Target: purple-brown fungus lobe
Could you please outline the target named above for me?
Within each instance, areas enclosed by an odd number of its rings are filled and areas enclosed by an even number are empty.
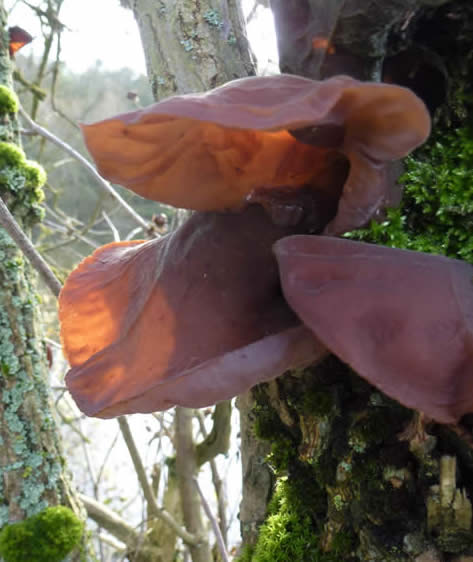
[[[281,293],[278,266],[272,251],[273,244],[286,236],[307,232],[339,233],[361,226],[378,210],[393,189],[388,166],[421,143],[429,133],[430,121],[423,103],[409,90],[391,85],[363,83],[342,75],[319,83],[292,75],[241,79],[206,93],[172,97],[150,107],[82,127],[87,145],[102,175],[148,198],[197,211],[178,230],[158,240],[113,243],[98,249],[71,273],[60,296],[61,337],[71,368],[65,382],[79,406],[86,414],[105,418],[135,412],[149,412],[177,405],[200,407],[231,397],[290,368],[310,364],[326,354],[326,349],[295,315]],[[295,132],[312,129],[312,139],[297,140]]]
[[[245,391],[258,382],[277,376],[292,366],[308,364],[325,352],[286,304],[280,292],[277,265],[271,250],[272,244],[289,230],[273,225],[260,207],[250,207],[240,214],[214,213],[196,213],[183,225],[169,236],[147,242],[123,242],[106,245],[82,262],[69,277],[60,297],[60,314],[63,343],[71,368],[66,378],[67,386],[81,409],[88,415],[107,417],[133,412],[150,412],[176,406],[203,407]]]
[[[149,107],[83,127],[86,144],[102,175],[146,197],[176,206],[203,211],[240,209],[248,197],[258,189],[303,188],[323,192],[338,210],[337,215],[327,228],[326,233],[337,234],[363,225],[384,202],[390,186],[386,165],[404,156],[425,140],[430,130],[430,119],[423,102],[408,89],[392,85],[360,82],[346,76],[337,76],[324,81],[314,81],[302,77],[282,74],[268,77],[254,77],[237,80],[205,93],[171,97]],[[310,127],[326,131],[327,142],[324,147],[323,134],[317,140],[317,146],[298,141],[291,132]],[[339,202],[341,155],[349,161],[350,170]]]
[[[279,240],[275,246],[284,294],[288,303],[304,323],[327,348],[375,386],[408,407],[415,408],[442,423],[456,422],[462,415],[473,410],[473,266],[461,261],[439,256],[328,237],[296,235]]]

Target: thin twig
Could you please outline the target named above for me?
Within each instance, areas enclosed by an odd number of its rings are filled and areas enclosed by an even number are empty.
[[[120,240],[120,236],[118,230],[115,226],[110,218],[104,210],[102,210],[102,216],[109,227],[112,233],[113,238],[115,242],[119,242]]]
[[[224,452],[218,449],[217,449],[214,456],[209,459],[209,462],[212,476],[212,480],[215,490],[217,498],[219,525],[221,531],[224,544],[227,546],[227,532],[226,503],[226,493],[223,480],[220,476],[215,458],[218,453]],[[204,416],[201,410],[196,410],[196,414],[199,424],[201,432],[204,438],[204,442],[207,440],[209,435],[206,428]],[[226,423],[226,419],[218,421],[214,416],[214,425],[222,422]],[[228,451],[228,444],[227,447],[225,453]],[[227,422],[230,423],[230,417]]]
[[[127,550],[127,545],[121,541],[119,541],[109,534],[101,533],[99,535],[101,541],[109,546],[114,549],[115,552],[121,554],[126,554]]]
[[[98,248],[100,244],[91,239],[87,237],[82,235],[82,233],[73,227],[70,223],[65,226],[54,222],[49,219],[44,219],[43,224],[52,230],[59,232],[66,235],[71,235],[73,238],[53,245],[48,248],[49,251],[65,243],[71,243],[76,240],[80,240],[80,241],[94,249]]]
[[[33,130],[46,139],[58,146],[67,153],[83,165],[96,180],[105,191],[117,200],[127,213],[142,227],[148,232],[150,226],[118,193],[97,171],[91,163],[77,151],[46,129],[39,125],[28,115],[24,109],[20,107],[19,111],[21,115]]]
[[[0,223],[19,247],[35,269],[38,271],[53,294],[57,297],[61,289],[61,284],[54,274],[47,263],[37,251],[31,242],[24,233],[12,215],[2,199],[0,197]]]
[[[79,493],[79,497],[86,509],[89,517],[95,521],[108,532],[121,541],[128,545],[137,543],[139,539],[139,535],[136,530],[115,512],[110,509],[96,500],[84,494]]]
[[[194,477],[193,480],[202,502],[203,507],[210,521],[217,540],[217,545],[222,558],[223,562],[229,562],[229,558],[220,528],[216,519],[212,512],[208,503],[199,485],[197,478]]]
[[[159,507],[148,479],[140,456],[127,421],[126,416],[120,416],[117,419],[126,445],[130,454],[137,475],[146,500],[151,511],[154,516],[162,520],[169,525],[178,536],[188,545],[196,546],[201,542],[200,538],[190,533],[179,525],[172,516],[163,508]]]
[[[121,431],[117,431],[117,432],[106,453],[104,457],[100,468],[99,469],[97,476],[97,488],[100,484],[100,480],[101,481],[104,470],[109,457],[118,440]]]

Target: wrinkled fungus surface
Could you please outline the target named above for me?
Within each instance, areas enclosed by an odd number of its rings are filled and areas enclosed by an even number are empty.
[[[205,93],[171,97],[151,106],[83,127],[86,144],[103,176],[145,197],[180,207],[204,211],[238,209],[253,192],[261,188],[308,188],[332,194],[338,202],[341,154],[350,161],[350,170],[338,207],[338,213],[326,231],[332,235],[362,226],[385,201],[391,183],[387,169],[390,162],[404,156],[425,140],[430,131],[430,119],[423,102],[407,89],[394,85],[360,82],[347,76],[336,76],[323,82],[285,74],[271,77],[253,77],[237,80]],[[290,131],[313,129],[314,142],[301,142]]]
[[[303,321],[329,350],[353,367],[355,371],[381,390],[406,406],[420,410],[436,420],[446,423],[454,422],[464,414],[473,411],[473,293],[472,288],[473,266],[461,261],[438,256],[322,236],[291,236],[277,242],[274,249],[280,266],[282,285],[287,302]]]
[[[392,164],[425,140],[431,125],[425,105],[410,90],[391,85],[360,82],[344,75],[318,82],[291,75],[240,79],[206,93],[173,97],[144,109],[82,127],[86,143],[102,174],[143,196],[177,206],[198,210],[177,231],[157,241],[112,243],[101,248],[79,265],[68,279],[60,297],[61,336],[71,368],[65,382],[79,406],[86,414],[102,417],[164,409],[176,405],[199,407],[232,397],[262,381],[274,378],[288,369],[309,364],[327,353],[325,345],[344,358],[353,336],[341,313],[331,312],[331,324],[317,318],[315,329],[300,309],[299,297],[291,291],[292,263],[283,252],[286,237],[303,233],[339,234],[363,225],[396,193]],[[401,400],[408,395],[404,374],[399,375],[393,365],[391,382],[381,385],[367,367],[371,360],[352,362],[362,375]],[[346,333],[345,346],[334,347],[325,330]],[[275,242],[286,298],[282,295],[277,261],[271,250]],[[319,306],[303,301],[301,308],[317,312]],[[394,395],[397,376],[403,391]],[[411,401],[407,403],[421,407],[430,401]],[[354,304],[347,298],[345,313]],[[364,295],[367,304],[377,298]],[[376,269],[368,259],[369,273]]]
[[[273,225],[259,207],[250,207],[243,214],[197,213],[172,234],[154,241],[112,243],[101,248],[81,263],[68,279],[60,297],[60,316],[64,348],[71,366],[65,382],[79,406],[88,415],[107,417],[133,412],[149,412],[168,408],[177,404],[190,407],[201,407],[235,396],[261,381],[276,377],[290,367],[310,363],[324,350],[299,322],[281,295],[276,262],[271,250],[272,243],[289,231]]]

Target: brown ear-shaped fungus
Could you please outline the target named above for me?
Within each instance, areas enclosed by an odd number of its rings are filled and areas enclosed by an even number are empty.
[[[8,29],[9,37],[9,53],[12,58],[22,47],[23,47],[33,41],[33,37],[25,30],[18,26],[13,26]]]
[[[292,236],[276,242],[275,252],[279,263],[284,294],[289,304],[320,341],[371,383],[406,406],[418,409],[440,422],[454,422],[465,413],[473,411],[473,267],[466,263],[448,258],[328,237],[310,236]]]
[[[101,248],[81,263],[69,277],[60,296],[61,338],[71,369],[66,377],[67,386],[82,411],[88,415],[106,418],[128,413],[162,410],[177,404],[190,407],[202,407],[233,396],[264,380],[276,377],[289,368],[311,362],[324,350],[287,306],[280,292],[277,263],[271,250],[272,244],[288,230],[274,226],[260,207],[249,207],[243,214],[197,213],[176,231],[166,237],[154,241],[113,243]]]
[[[404,156],[426,139],[430,129],[430,120],[424,104],[409,89],[387,84],[363,83],[346,76],[333,77],[325,81],[314,81],[291,74],[267,77],[254,77],[234,81],[206,93],[172,97],[146,108],[83,127],[85,142],[102,175],[146,197],[176,206],[199,210],[227,210],[241,207],[249,195],[260,188],[302,187],[330,191],[339,178],[340,153],[349,159],[351,168],[339,206],[339,213],[327,230],[332,234],[357,227],[366,222],[382,203],[388,186],[386,163]],[[309,128],[319,131],[316,146],[298,140],[288,132]]]

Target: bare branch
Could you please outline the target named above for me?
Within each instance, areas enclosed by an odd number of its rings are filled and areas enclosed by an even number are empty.
[[[2,199],[0,197],[0,223],[19,247],[35,269],[41,276],[53,294],[57,297],[61,289],[61,284],[54,274],[47,263],[37,251],[31,242],[24,233],[12,215]]]
[[[193,480],[198,492],[202,502],[203,507],[210,521],[217,540],[217,544],[220,554],[222,558],[223,562],[229,562],[229,558],[220,528],[216,519],[212,512],[208,503],[200,487],[196,478],[193,479]]]
[[[68,154],[83,165],[96,180],[101,187],[109,194],[116,199],[123,208],[141,227],[147,231],[152,230],[149,225],[118,193],[97,171],[91,163],[77,151],[46,129],[39,125],[28,115],[24,109],[20,107],[19,111],[21,115],[32,129],[40,135],[59,147]]]
[[[250,12],[246,18],[246,23],[247,25],[255,18],[258,7],[261,6],[265,8],[269,8],[269,1],[267,0],[254,0],[254,3],[252,8]]]
[[[120,236],[118,230],[115,226],[110,218],[105,211],[102,211],[102,215],[105,221],[109,227],[112,233],[113,238],[115,242],[119,242],[120,240]]]
[[[148,479],[140,456],[127,421],[126,416],[121,416],[117,419],[124,439],[130,454],[138,479],[151,512],[154,516],[166,522],[183,541],[189,545],[196,546],[200,544],[201,539],[193,534],[190,533],[179,525],[172,516],[164,509],[159,507]]]
[[[123,542],[128,545],[137,543],[140,535],[137,531],[116,513],[91,497],[79,493],[79,497],[87,511],[87,515],[112,535]]]
[[[114,549],[115,552],[122,554],[126,554],[127,547],[123,542],[116,539],[110,534],[100,533],[99,536],[100,541]]]
[[[226,454],[229,448],[231,429],[231,401],[224,401],[216,405],[213,414],[213,423],[211,431],[208,435],[205,432],[203,441],[196,446],[196,452],[197,466],[201,466],[219,454]]]
[[[227,545],[227,528],[226,505],[226,492],[223,480],[220,476],[215,458],[211,457],[209,461],[212,477],[212,481],[214,486],[217,500],[219,525],[224,544]],[[222,453],[226,454],[228,452],[231,427],[230,421],[231,411],[231,401],[227,401],[220,404],[224,404],[223,409],[228,408],[229,413],[228,422],[228,431],[227,446],[225,451],[215,448],[215,457],[218,453]],[[201,410],[197,410],[196,413],[200,428],[204,438],[204,444],[209,437],[205,424],[204,416]],[[216,405],[214,412],[213,422],[214,424],[211,433],[213,432],[219,416]]]

